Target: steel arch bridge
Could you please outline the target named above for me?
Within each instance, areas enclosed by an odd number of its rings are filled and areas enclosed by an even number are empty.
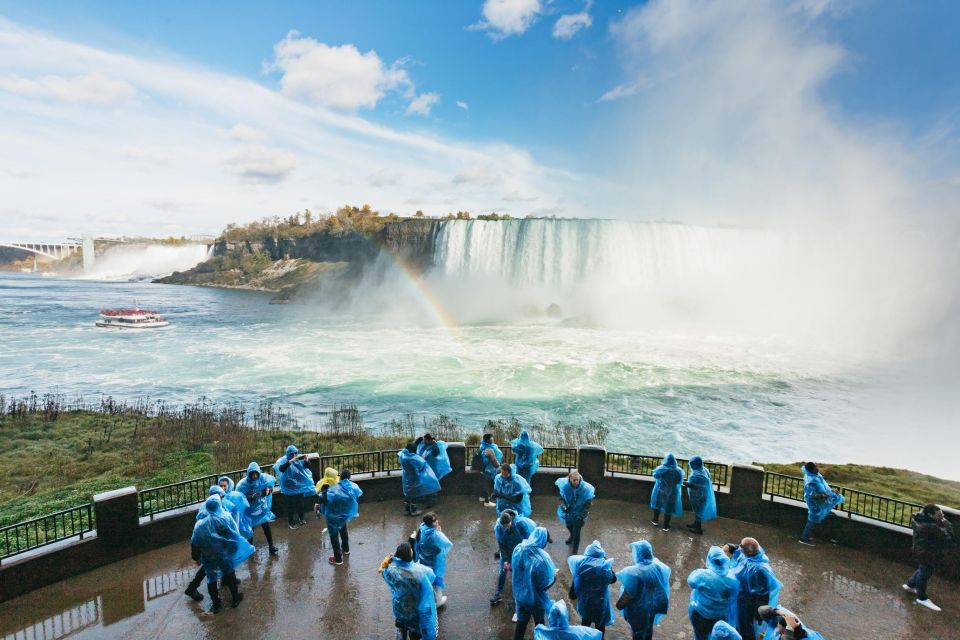
[[[65,242],[54,243],[40,242],[8,242],[0,240],[0,247],[12,248],[30,252],[39,255],[51,258],[55,260],[60,260],[74,254],[82,251],[82,245],[79,243]]]

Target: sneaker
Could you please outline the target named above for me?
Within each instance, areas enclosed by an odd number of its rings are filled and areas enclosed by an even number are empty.
[[[214,614],[220,613],[222,611],[223,607],[222,601],[218,600],[212,604],[211,609],[210,607],[210,612]]]
[[[490,601],[490,605],[492,606],[500,603],[503,601],[502,594],[500,593],[495,593],[493,597],[491,597]]]
[[[298,517],[300,527],[301,526],[305,525],[308,523],[302,517]]]
[[[185,591],[185,594],[193,600],[198,602],[203,600],[203,595],[198,592],[197,590],[193,589],[189,589]]]
[[[812,539],[807,540],[801,539],[799,539],[798,542],[803,545],[813,547],[817,546],[816,545]]]
[[[279,550],[278,548],[274,546],[270,546],[269,549],[269,554],[275,556],[279,555]]]
[[[297,523],[293,523],[293,524],[288,523],[288,528],[291,530],[295,530],[299,528],[301,524]]]
[[[927,599],[916,599],[915,602],[917,604],[925,607],[933,611],[938,612],[942,611],[942,609],[931,601],[928,597]]]
[[[510,622],[517,623],[518,619],[518,618],[516,613],[514,613]]]
[[[662,530],[664,532],[669,532],[671,529],[671,527],[663,527]]]
[[[913,594],[917,594],[917,590],[915,588],[911,587],[907,584],[903,584],[902,586],[903,590]]]
[[[699,535],[703,535],[703,531],[702,528],[697,528],[692,525],[687,525],[687,529],[692,533]]]
[[[244,597],[244,593],[238,593],[237,598],[231,602],[231,608],[235,608],[239,606],[240,602],[242,601]]]
[[[343,549],[342,551],[343,555],[350,555],[350,550],[348,549]]]
[[[437,608],[444,607],[448,599],[447,595],[443,595],[437,604]]]
[[[492,508],[496,507],[496,504],[488,501],[483,503],[483,506]]]
[[[496,551],[494,554],[494,558],[495,560],[499,560],[501,557],[501,555],[500,551]]]
[[[335,566],[339,566],[343,564],[343,561],[337,561],[335,557],[336,556],[329,556],[328,559],[328,563]]]
[[[659,525],[659,522],[656,520],[652,520],[651,523],[656,527],[660,526]]]

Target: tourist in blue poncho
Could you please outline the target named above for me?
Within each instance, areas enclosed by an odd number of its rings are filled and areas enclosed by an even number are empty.
[[[695,640],[708,640],[717,622],[722,620],[733,624],[737,624],[737,598],[739,591],[739,583],[732,573],[730,560],[720,547],[712,546],[708,552],[704,568],[693,571],[688,577],[687,581],[692,590],[690,599],[689,616],[693,628]]]
[[[246,513],[247,500],[240,492],[236,491],[234,481],[228,476],[225,475],[218,478],[218,484],[225,493],[224,500],[230,503],[228,510],[236,523],[241,534],[244,538],[249,540],[253,535],[253,531]]]
[[[218,582],[222,582],[230,591],[232,598],[231,607],[238,606],[243,597],[238,588],[235,569],[254,552],[254,548],[240,534],[232,518],[223,510],[219,496],[210,496],[204,505],[208,515],[196,522],[191,539],[192,556],[201,563],[205,572],[212,604],[211,612],[216,613],[222,610],[222,602],[219,595]]]
[[[388,556],[381,565],[380,572],[391,592],[397,637],[402,640],[415,640],[421,638],[425,640],[435,640],[437,636],[437,614],[433,589],[434,573],[429,567],[413,561],[414,555],[412,547],[407,543],[401,543],[392,557]]]
[[[229,509],[232,505],[228,503],[224,504],[225,491],[218,485],[211,485],[208,490],[208,497],[216,497],[220,500],[221,510],[228,515],[230,516]],[[200,520],[206,517],[210,513],[203,504],[196,514],[196,520]]]
[[[270,554],[277,555],[279,550],[274,546],[270,524],[275,518],[272,509],[272,495],[277,480],[272,475],[263,473],[258,463],[252,461],[247,469],[246,475],[237,485],[236,490],[245,497],[247,504],[245,513],[250,525],[251,531],[250,542],[253,536],[252,532],[255,527],[260,526],[267,540]]]
[[[757,615],[758,608],[765,605],[776,606],[782,585],[775,576],[765,553],[755,538],[743,538],[732,559],[733,573],[738,581],[737,613],[738,617],[737,628],[744,640],[756,640],[760,621]]]
[[[612,569],[613,559],[607,558],[604,550],[598,541],[594,540],[586,549],[584,555],[573,555],[567,559],[572,578],[569,596],[577,601],[576,608],[583,625],[588,626],[592,625],[603,634],[606,627],[613,624],[615,619],[615,612],[610,601],[609,586],[618,580]]]
[[[190,582],[185,590],[186,595],[197,601],[201,601],[203,597],[198,590],[199,586],[207,574],[202,564],[198,571]],[[215,497],[220,500],[221,508],[221,513],[232,517],[230,511],[234,507],[231,503],[224,500],[225,490],[218,485],[212,485],[208,491],[208,497]],[[207,517],[210,513],[204,502],[201,506],[196,515],[196,520],[199,521]]]
[[[770,627],[763,640],[825,640],[821,634],[814,630],[807,628],[794,613],[781,606],[775,607],[761,607],[758,613],[761,617],[770,621]]]
[[[716,623],[713,628],[709,637],[709,640],[742,640],[742,637],[736,629],[725,621],[720,620]]]
[[[654,557],[652,546],[645,539],[630,544],[634,564],[616,573],[621,585],[620,596],[616,605],[631,628],[634,640],[650,640],[653,635],[653,628],[667,614],[669,607],[669,584],[671,569]]]
[[[512,573],[512,586],[517,618],[514,639],[519,640],[523,638],[531,616],[537,624],[542,624],[545,619],[546,611],[551,602],[547,592],[556,579],[557,569],[545,548],[548,539],[547,530],[538,526],[531,535],[516,547],[511,557]]]
[[[428,506],[432,505],[434,495],[440,491],[440,484],[434,472],[423,458],[417,454],[415,442],[411,441],[398,454],[402,472],[402,486],[405,499],[406,514],[410,516],[419,515],[418,503],[423,502]]]
[[[663,531],[670,531],[671,517],[678,517],[682,515],[682,503],[681,488],[684,477],[683,471],[680,469],[673,453],[668,453],[664,459],[663,463],[655,469],[652,474],[655,480],[655,484],[651,496],[651,507],[653,511],[652,523],[658,527],[660,514],[662,511],[664,515]]]
[[[447,451],[447,444],[443,441],[435,439],[431,434],[427,433],[416,441],[417,445],[417,452],[427,463],[434,472],[438,480],[442,480],[442,478],[449,474],[452,470]]]
[[[479,499],[486,506],[492,507],[496,505],[491,500],[491,495],[493,484],[503,460],[503,453],[493,441],[493,435],[488,433],[483,435],[477,455],[480,468],[474,468],[474,471],[479,471]]]
[[[304,516],[305,510],[305,497],[317,495],[311,470],[307,466],[307,454],[301,454],[295,446],[291,444],[287,447],[284,455],[279,458],[273,467],[278,473],[278,479],[281,493],[284,498],[289,529],[295,529],[305,524]]]
[[[517,474],[513,465],[503,464],[500,468],[500,472],[495,479],[493,495],[498,515],[508,508],[516,511],[521,515],[528,517],[533,513],[529,496],[532,490],[526,480]]]
[[[603,637],[602,632],[582,625],[570,625],[566,602],[562,599],[551,603],[547,613],[545,624],[538,624],[534,631],[534,640],[598,640]]]
[[[328,557],[328,562],[333,565],[341,565],[343,561],[343,556],[350,553],[349,538],[347,524],[359,515],[358,499],[363,495],[362,489],[355,483],[351,481],[351,469],[345,468],[338,474],[338,481],[332,485],[323,484],[318,501],[318,509],[325,518],[333,555]]]
[[[506,581],[507,574],[511,569],[511,562],[513,551],[520,543],[531,535],[537,524],[533,520],[517,514],[513,509],[505,509],[500,515],[494,527],[494,532],[498,547],[496,554],[498,561],[498,577],[496,590],[490,601],[491,606],[502,602],[502,594]]]
[[[577,553],[579,549],[581,532],[582,528],[587,520],[595,493],[594,487],[583,479],[577,470],[571,470],[566,478],[558,478],[555,483],[559,491],[560,503],[557,510],[557,514],[560,520],[567,528],[570,534],[565,543],[572,547],[572,552]]]
[[[443,593],[446,584],[444,580],[447,555],[454,544],[442,532],[438,516],[431,512],[423,515],[423,520],[415,536],[415,556],[420,563],[431,568],[435,576],[433,585],[436,604],[437,608],[443,607],[448,599]]]
[[[716,518],[717,514],[715,493],[710,472],[704,465],[701,456],[693,456],[689,462],[691,472],[686,483],[691,506],[695,516],[694,522],[687,527],[692,533],[703,535],[702,523]]]
[[[801,467],[804,477],[804,499],[808,508],[808,515],[806,524],[801,534],[799,542],[809,546],[814,546],[811,536],[816,525],[824,521],[830,514],[835,507],[844,502],[844,498],[840,493],[833,491],[823,477],[815,463],[807,462]]]
[[[511,448],[518,474],[524,478],[529,483],[539,467],[539,456],[543,453],[544,449],[540,444],[530,439],[528,432],[524,430],[519,435],[519,437],[511,441]]]

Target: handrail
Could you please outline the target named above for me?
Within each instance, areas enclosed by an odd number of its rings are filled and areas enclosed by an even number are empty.
[[[81,539],[88,533],[95,529],[95,515],[92,503],[87,503],[50,514],[27,520],[0,528],[0,560],[5,558],[76,536]]]

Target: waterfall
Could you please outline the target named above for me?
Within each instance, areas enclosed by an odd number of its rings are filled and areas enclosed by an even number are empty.
[[[202,244],[167,245],[134,243],[110,247],[98,256],[92,269],[82,277],[87,279],[110,280],[138,280],[151,279],[168,275],[175,271],[190,269],[211,256],[207,246]]]

